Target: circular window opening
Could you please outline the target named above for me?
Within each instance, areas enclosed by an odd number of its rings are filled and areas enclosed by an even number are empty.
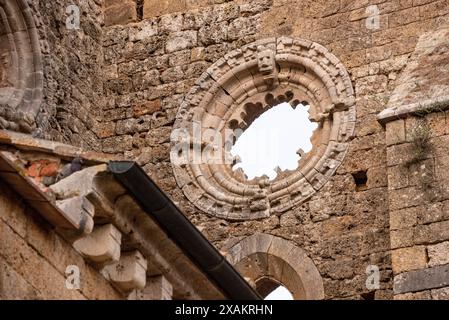
[[[238,157],[240,161],[233,166],[233,171],[241,168],[249,180],[266,175],[270,180],[274,180],[280,171],[293,170],[298,168],[300,158],[313,149],[311,139],[315,130],[317,129],[318,124],[309,120],[309,105],[299,104],[294,108],[288,103],[282,103],[275,106],[261,115],[253,121],[247,129],[239,136],[231,150],[231,154]]]

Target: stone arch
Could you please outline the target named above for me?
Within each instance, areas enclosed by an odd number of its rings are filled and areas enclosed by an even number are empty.
[[[354,132],[356,117],[354,92],[350,78],[343,64],[323,46],[307,40],[283,37],[260,40],[228,53],[214,64],[200,77],[183,102],[178,112],[172,134],[172,144],[171,159],[176,180],[186,196],[196,207],[208,214],[231,220],[264,219],[272,214],[281,214],[306,201],[326,183],[335,172],[347,153],[349,142]],[[313,150],[301,158],[297,170],[283,172],[273,181],[263,177],[247,181],[242,169],[233,172],[232,167],[238,160],[229,153],[235,139],[234,129],[245,130],[259,115],[277,104],[287,102],[295,107],[305,101],[310,107],[310,120],[320,124],[312,138]]]
[[[242,240],[231,248],[226,256],[229,262],[241,273],[243,277],[247,278],[254,282],[259,292],[265,296],[275,288],[269,286],[276,282],[286,287],[292,294],[295,300],[319,300],[324,299],[324,287],[322,278],[313,261],[307,255],[305,251],[291,242],[278,237],[266,234],[256,234]]]
[[[43,67],[40,41],[36,23],[39,19],[33,13],[26,0],[0,0],[0,128],[30,133],[36,128],[35,119],[39,111],[43,96]]]

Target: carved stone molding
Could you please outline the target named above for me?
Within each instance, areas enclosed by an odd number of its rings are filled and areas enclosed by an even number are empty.
[[[26,0],[0,0],[0,129],[6,129],[30,133],[36,128],[35,119],[40,108],[43,95],[43,67],[41,49],[41,42],[39,38],[37,26],[41,24],[39,18],[34,15]]]
[[[295,300],[320,300],[325,298],[323,280],[315,264],[305,251],[290,241],[267,234],[259,233],[245,238],[236,244],[231,248],[226,256],[227,260],[251,283],[255,283],[256,287],[260,293],[264,295],[262,288],[264,280],[268,279],[284,286],[291,292]]]
[[[259,219],[275,214],[280,214],[307,200],[329,180],[343,160],[348,148],[348,143],[354,133],[356,117],[354,92],[350,78],[345,68],[337,58],[321,45],[305,40],[283,37],[259,40],[227,54],[210,67],[197,81],[183,102],[178,112],[172,135],[172,147],[171,158],[177,183],[188,199],[204,212],[222,218],[233,220]],[[296,170],[281,173],[273,182],[264,177],[248,181],[241,169],[233,172],[232,167],[239,159],[231,159],[230,150],[236,137],[229,133],[236,129],[245,130],[261,113],[282,102],[289,102],[294,108],[303,103],[310,105],[310,120],[320,124],[312,137],[313,149],[309,154],[297,150],[302,157]],[[216,141],[211,142],[211,132],[218,132],[223,139],[217,147]],[[199,162],[194,159],[198,154],[211,156],[201,157]],[[201,133],[200,140],[196,139],[197,131]]]

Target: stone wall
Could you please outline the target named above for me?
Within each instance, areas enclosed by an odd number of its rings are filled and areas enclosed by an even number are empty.
[[[447,276],[449,261],[448,241],[449,235],[447,231],[449,195],[447,186],[448,144],[447,110],[449,106],[447,94],[448,83],[446,75],[448,68],[449,51],[448,28],[421,35],[415,50],[399,80],[400,84],[394,91],[390,99],[389,108],[382,112],[378,118],[386,122],[387,159],[388,171],[392,264],[394,275],[395,299],[448,299]]]
[[[442,299],[448,296],[448,288],[447,276],[449,260],[448,242],[449,238],[448,229],[448,216],[449,194],[447,189],[448,133],[445,112],[434,113],[427,117],[428,124],[422,124],[423,119],[416,117],[411,117],[404,120],[397,120],[387,124],[387,136],[391,137],[389,141],[388,154],[388,169],[390,202],[390,217],[392,261],[396,299]],[[422,155],[416,156],[420,152],[421,142],[417,142],[419,135],[428,135]]]
[[[390,251],[390,217],[388,201],[393,201],[395,193],[389,194],[390,183],[385,130],[377,120],[376,115],[386,108],[390,96],[397,83],[398,76],[407,64],[421,34],[449,23],[449,6],[443,1],[342,1],[338,3],[326,1],[303,1],[259,0],[255,1],[231,1],[220,4],[200,4],[192,10],[184,1],[158,1],[158,5],[151,5],[152,1],[144,1],[143,21],[125,19],[124,23],[105,28],[104,57],[106,74],[105,91],[108,101],[104,108],[101,135],[103,152],[121,153],[137,161],[180,206],[187,215],[209,239],[225,251],[242,239],[257,232],[267,233],[293,241],[311,257],[323,278],[326,299],[389,299],[393,297],[392,266]],[[321,43],[341,60],[350,73],[356,93],[357,122],[355,137],[351,142],[349,152],[335,176],[309,201],[285,214],[258,221],[232,222],[213,218],[199,211],[185,198],[175,182],[169,159],[169,139],[175,115],[183,99],[195,81],[207,67],[230,51],[256,39],[283,35],[299,37]],[[366,288],[366,268],[373,264],[380,268],[381,288],[374,292]],[[377,5],[380,13],[378,28],[367,27],[368,5]],[[418,247],[412,254],[420,257],[424,247]],[[394,250],[398,248],[392,238]]]
[[[413,279],[436,279],[447,271],[447,202],[444,183],[436,183],[429,172],[445,181],[446,171],[445,143],[448,135],[444,111],[427,116],[432,130],[432,153],[422,162],[406,167],[413,143],[409,138],[418,119],[413,117],[389,123],[383,128],[376,116],[387,107],[388,101],[422,34],[449,24],[449,7],[446,0],[326,1],[322,0],[190,1],[133,1],[101,0],[73,1],[82,8],[81,30],[67,30],[65,26],[67,2],[63,1],[35,1],[32,9],[42,17],[41,37],[47,39],[49,48],[44,48],[44,100],[40,121],[43,136],[106,152],[120,154],[137,161],[211,241],[224,251],[257,232],[264,233],[289,240],[304,250],[313,261],[322,277],[325,299],[393,299],[393,276],[396,298],[437,298],[445,296],[444,282],[437,285],[416,284]],[[355,136],[344,161],[330,181],[307,202],[282,215],[256,221],[232,222],[211,217],[195,208],[177,186],[170,162],[170,135],[178,108],[198,77],[212,64],[229,52],[257,39],[282,35],[307,39],[322,44],[341,60],[349,72],[356,94],[357,122]],[[8,208],[1,210],[0,254],[0,296],[8,297],[73,298],[116,298],[116,293],[93,271],[46,225],[19,201],[10,201],[16,196],[2,186],[0,203]],[[82,292],[66,291],[63,287],[65,266],[73,261],[87,270],[82,272],[91,276]],[[380,290],[366,288],[367,268],[373,265],[380,268]],[[376,4],[379,11],[379,26],[372,27],[367,7]],[[42,289],[50,282],[55,291]],[[21,284],[10,290],[12,283]]]
[[[97,123],[101,117],[100,112],[105,101],[103,94],[102,67],[103,61],[102,48],[103,0],[73,1],[64,0],[52,1],[46,1],[32,0],[30,4],[34,12],[41,18],[40,37],[43,41],[41,48],[43,54],[44,74],[44,99],[37,121],[40,128],[38,135],[45,138],[66,142],[89,149],[97,149],[97,137],[96,133]],[[66,21],[74,13],[66,10],[70,5],[76,5],[80,10],[80,22],[79,29],[73,29],[67,28]]]
[[[86,263],[79,253],[68,243],[56,233],[51,225],[44,221],[42,217],[31,209],[18,195],[11,191],[11,188],[0,181],[0,299],[73,299],[77,300],[92,299],[124,299],[99,272]],[[71,290],[66,288],[66,268],[71,265],[79,267],[81,277],[80,282],[81,290]]]

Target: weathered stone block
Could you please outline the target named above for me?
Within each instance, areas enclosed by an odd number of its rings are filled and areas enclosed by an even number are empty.
[[[39,299],[58,299],[69,300],[86,299],[78,290],[68,290],[65,285],[65,278],[50,262],[42,257],[42,255],[35,251],[31,245],[30,245],[20,237],[10,228],[0,220],[0,249],[1,255],[5,262],[19,275],[29,283],[34,288],[40,293]]]
[[[444,287],[446,288],[434,289],[436,290],[431,290],[431,295],[433,300],[449,300],[449,287]]]
[[[429,203],[422,206],[416,207],[417,215],[417,220],[418,224],[428,224],[442,221],[449,220],[449,201],[443,202]]]
[[[169,53],[195,47],[197,44],[197,32],[195,31],[189,30],[191,31],[187,31],[179,32],[175,33],[169,37],[166,43],[166,51]]]
[[[176,1],[168,0],[144,0],[143,15],[144,19],[155,17],[175,12],[185,11],[186,7],[186,0],[180,0]]]
[[[386,141],[388,146],[389,146],[402,143],[406,141],[405,122],[403,119],[399,119],[401,120],[398,120],[387,123],[386,128]]]
[[[125,24],[136,21],[137,19],[136,3],[131,0],[124,0],[119,3],[108,7],[106,7],[105,14],[105,25],[108,26],[119,24]]]
[[[34,288],[22,277],[12,268],[0,258],[0,300],[34,300],[39,299],[39,295],[38,291]]]
[[[120,231],[116,227],[111,224],[107,224],[107,225],[96,227],[92,233],[75,241],[73,244],[74,248],[87,258],[99,266],[100,268],[105,265],[117,262],[120,257],[121,238],[122,238]]]
[[[27,225],[27,217],[24,213],[24,205],[15,199],[17,199],[15,195],[11,189],[5,185],[3,181],[0,181],[0,220],[2,220],[12,228],[16,232],[22,237],[25,237],[26,233]]]
[[[408,171],[406,167],[404,165],[400,164],[401,165],[396,165],[388,168],[388,189],[391,190],[399,189],[404,188],[409,186],[409,180]]]
[[[201,61],[199,60],[204,60],[206,55],[205,54],[205,48],[203,47],[196,47],[191,50],[191,54],[190,61],[192,62]]]
[[[418,207],[412,207],[414,208],[410,208],[394,211],[390,211],[390,229],[393,230],[397,230],[409,228],[415,226],[417,223],[418,211],[422,208]]]
[[[430,243],[434,243],[441,242],[449,240],[449,221],[445,221],[441,222],[438,222],[427,225],[417,226],[414,232],[414,242],[417,244]]]
[[[394,300],[432,300],[432,295],[431,297],[430,291],[423,291],[421,292],[411,293],[399,294],[394,296]]]
[[[163,276],[153,276],[148,278],[147,279],[147,283],[145,287],[137,297],[138,300],[172,300],[173,294],[173,288],[169,281]]]
[[[160,98],[155,100],[146,102],[134,105],[133,108],[133,116],[138,117],[149,114],[153,114],[154,112],[162,110],[161,109],[161,102]]]
[[[394,273],[397,274],[407,271],[425,268],[427,261],[426,246],[418,246],[414,247],[397,249],[392,251],[392,265]]]
[[[144,289],[146,284],[146,279],[147,261],[140,252],[136,251],[133,252],[123,253],[119,262],[106,266],[102,271],[122,292],[130,292],[136,289]]]
[[[394,278],[394,292],[397,294],[410,292],[414,292],[440,288],[449,286],[449,265],[444,265],[425,269],[412,271],[400,274]]]
[[[395,249],[400,248],[409,247],[414,245],[413,236],[414,236],[414,232],[413,228],[409,228],[407,229],[395,230],[391,230],[390,233],[390,237],[391,249]]]
[[[144,20],[139,24],[138,28],[133,29],[129,30],[129,40],[134,42],[139,41],[144,41],[144,40],[157,35],[158,33],[158,29],[157,20]]]
[[[422,205],[428,202],[427,199],[427,190],[423,190],[419,187],[409,187],[404,189],[394,190],[390,190],[390,210],[398,210],[406,208],[415,206]]]
[[[431,245],[427,247],[429,258],[429,266],[435,266],[440,265],[449,264],[449,242],[446,241],[435,245]]]

